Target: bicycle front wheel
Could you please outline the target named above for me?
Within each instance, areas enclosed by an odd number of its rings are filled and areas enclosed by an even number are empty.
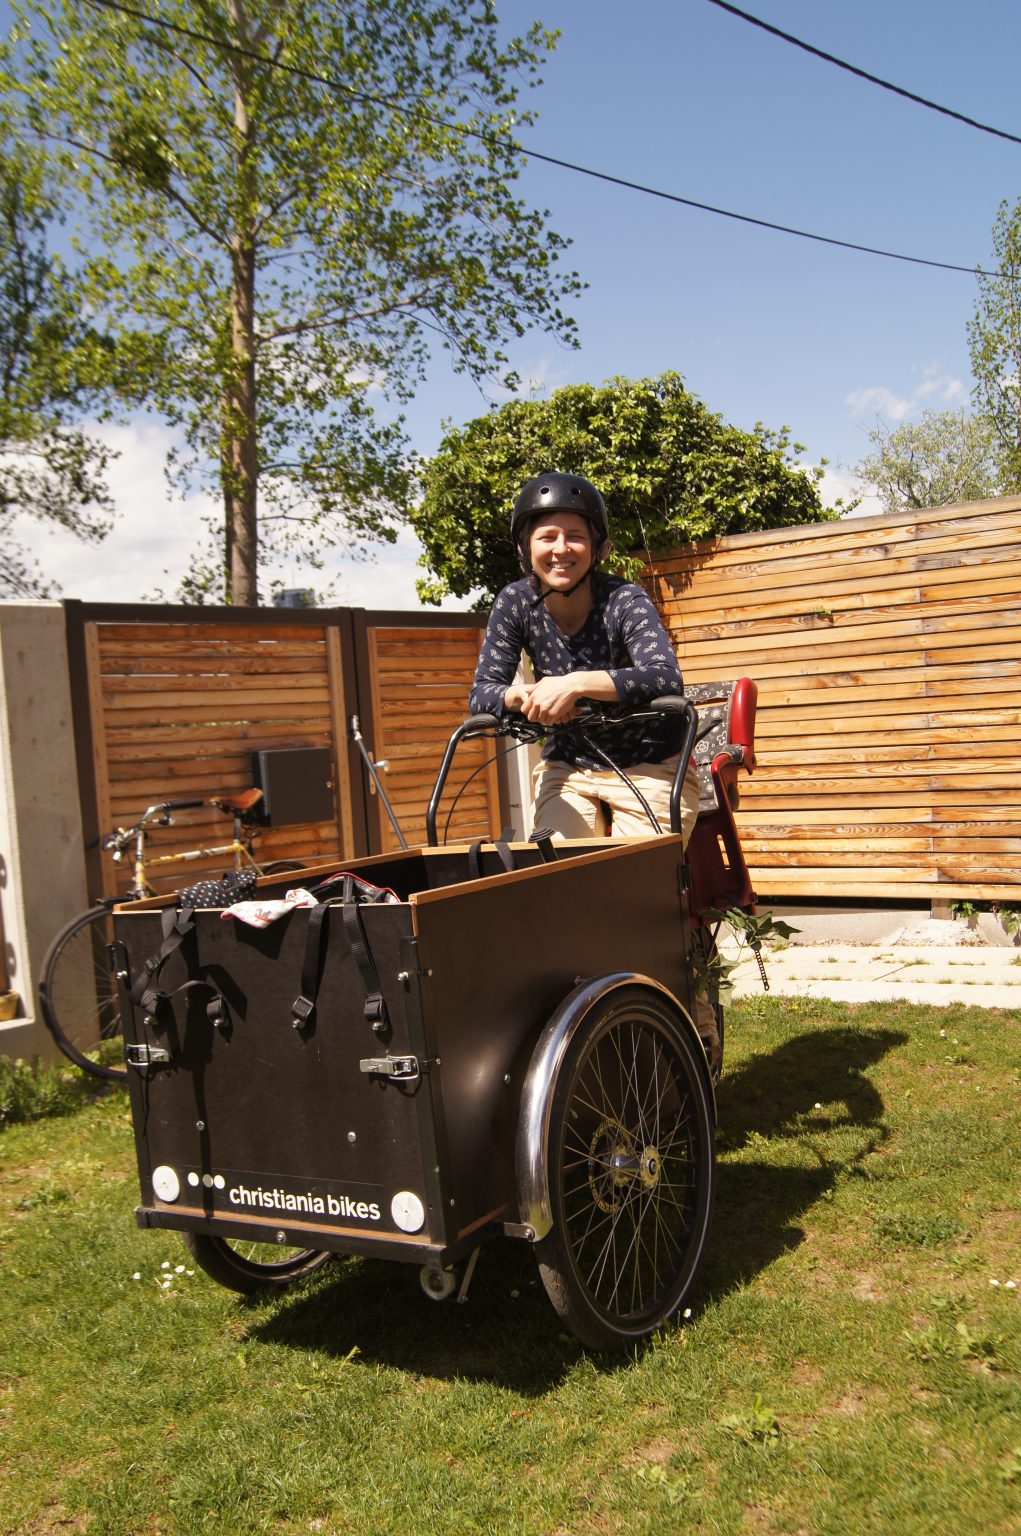
[[[635,984],[598,1003],[568,1046],[552,1097],[548,1136],[548,1161],[553,1228],[535,1247],[542,1280],[557,1311],[583,1343],[600,1350],[630,1347],[676,1316],[696,1281],[709,1230],[715,1182],[714,1109],[702,1050],[669,1007],[653,990]]]
[[[38,991],[41,1014],[49,1032],[64,1055],[84,1071],[104,1080],[126,1081],[127,1067],[109,1061],[122,1034],[121,1012],[107,951],[114,937],[112,913],[101,904],[79,915],[54,938],[45,957]]]

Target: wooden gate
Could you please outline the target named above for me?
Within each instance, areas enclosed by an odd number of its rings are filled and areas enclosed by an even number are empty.
[[[328,747],[332,757],[333,815],[327,820],[266,827],[257,837],[256,856],[260,862],[293,857],[305,863],[348,860],[395,844],[351,739],[350,720],[357,714],[369,750],[393,765],[387,782],[410,843],[422,839],[428,794],[447,735],[463,717],[484,621],[472,615],[369,615],[359,610],[199,609],[66,603],[82,811],[91,892],[111,895],[128,887],[131,871],[102,852],[99,839],[112,828],[133,824],[144,808],[163,799],[210,798],[252,785],[256,752],[286,747]],[[230,841],[230,818],[208,806],[175,813],[173,826],[155,831],[150,850],[157,855]],[[481,773],[451,818],[452,837],[491,835],[503,824],[495,772]],[[173,888],[222,871],[230,860],[212,855],[150,872],[157,889]]]
[[[369,680],[369,706],[376,756],[388,764],[382,776],[386,793],[409,845],[426,842],[425,813],[439,761],[452,729],[466,716],[468,694],[482,641],[482,621],[472,616],[396,614],[366,616],[357,628],[358,672]],[[448,840],[494,835],[501,829],[499,782],[492,742],[474,741],[459,747],[451,786],[440,809],[438,831],[442,842],[449,813]],[[399,842],[375,795],[370,798],[370,839],[375,849],[392,850]]]

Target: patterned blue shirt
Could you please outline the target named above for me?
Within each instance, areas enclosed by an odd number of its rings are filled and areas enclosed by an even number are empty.
[[[522,650],[529,656],[537,679],[580,671],[608,671],[616,688],[619,704],[598,706],[612,717],[661,696],[682,694],[683,683],[675,652],[649,596],[637,585],[600,573],[596,578],[593,607],[580,630],[571,636],[560,630],[544,602],[538,602],[534,581],[527,577],[508,585],[498,594],[491,613],[469,700],[471,713],[504,714],[503,694],[514,678]],[[618,726],[586,727],[587,733],[616,764],[625,769],[641,762],[658,762],[679,751],[684,725],[678,717]],[[588,768],[606,768],[606,764],[585,750],[581,743],[553,729],[543,749],[542,757]]]

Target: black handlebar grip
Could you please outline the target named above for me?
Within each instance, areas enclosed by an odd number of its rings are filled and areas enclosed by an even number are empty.
[[[657,712],[667,714],[677,712],[683,712],[688,706],[688,701],[684,695],[671,695],[657,698],[651,701],[648,707]]]
[[[170,811],[193,808],[200,808],[206,804],[205,800],[201,797],[164,802],[165,810]]]

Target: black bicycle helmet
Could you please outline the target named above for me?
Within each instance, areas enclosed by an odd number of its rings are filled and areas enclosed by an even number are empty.
[[[515,547],[519,546],[523,526],[531,518],[552,512],[574,512],[584,517],[592,523],[595,531],[595,544],[597,548],[609,537],[608,517],[602,496],[593,484],[583,477],[565,472],[549,471],[532,478],[525,484],[515,501],[511,519],[511,536]]]

